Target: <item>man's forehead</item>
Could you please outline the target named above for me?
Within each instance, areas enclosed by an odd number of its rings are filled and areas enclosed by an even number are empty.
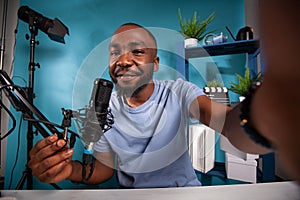
[[[130,48],[131,46],[131,48],[138,47],[143,47],[152,48],[148,46],[151,46],[146,44],[145,45],[144,41],[132,41],[126,40],[122,41],[116,40],[118,41],[113,41],[110,43],[110,47],[113,48],[119,48],[123,46],[126,46]]]
[[[142,31],[147,31],[143,29],[145,28],[143,28],[137,25],[131,24],[127,24],[122,26],[121,26],[115,31],[114,35],[117,34],[121,33],[122,32],[131,31],[129,30],[133,31],[137,31],[141,30]]]
[[[115,32],[111,39],[111,43],[120,42],[130,42],[137,41],[140,43],[149,44],[146,46],[151,45],[149,46],[156,47],[154,39],[151,37],[148,31],[138,26],[134,25],[125,25],[120,27],[115,31]]]

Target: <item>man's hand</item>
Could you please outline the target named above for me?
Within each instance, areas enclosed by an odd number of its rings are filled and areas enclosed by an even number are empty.
[[[65,147],[65,140],[59,140],[56,135],[52,135],[38,142],[37,142],[30,152],[30,160],[27,165],[32,169],[32,175],[37,177],[41,181],[47,183],[55,183],[67,179],[71,175],[72,171],[72,160],[73,150]]]

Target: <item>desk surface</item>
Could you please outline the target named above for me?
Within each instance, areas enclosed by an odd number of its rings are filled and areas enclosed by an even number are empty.
[[[35,199],[50,200],[61,200],[78,199],[82,200],[97,199],[106,200],[110,199],[135,200],[168,200],[166,199],[175,200],[210,200],[214,199],[247,200],[258,200],[262,199],[267,200],[300,200],[300,186],[293,182],[276,182],[272,183],[248,184],[234,185],[195,187],[171,188],[140,189],[128,189],[82,190],[32,190],[34,191],[26,190],[5,190],[1,191],[2,197],[16,197],[17,200],[31,200]]]

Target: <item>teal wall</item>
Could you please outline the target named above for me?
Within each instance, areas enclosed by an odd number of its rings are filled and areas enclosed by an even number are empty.
[[[93,80],[100,76],[107,77],[107,54],[106,47],[108,39],[116,28],[120,25],[127,22],[135,22],[147,27],[153,27],[155,34],[159,39],[161,63],[161,70],[156,76],[160,78],[170,78],[170,71],[175,74],[179,60],[172,55],[179,51],[183,40],[182,36],[178,33],[179,27],[177,11],[180,7],[184,18],[191,17],[195,10],[203,18],[208,16],[213,10],[217,14],[215,19],[208,27],[212,29],[217,29],[216,33],[227,33],[225,26],[229,26],[235,34],[239,28],[244,27],[244,0],[229,0],[225,1],[215,0],[130,0],[126,1],[120,0],[109,1],[99,0],[69,0],[65,1],[57,0],[45,1],[21,0],[21,5],[25,5],[52,19],[56,17],[69,27],[70,35],[65,37],[66,44],[60,44],[49,39],[47,35],[40,31],[36,38],[40,43],[36,48],[35,61],[40,63],[41,67],[36,69],[34,91],[36,95],[34,103],[50,121],[60,124],[62,119],[61,108],[78,108],[87,104],[89,99]],[[6,163],[5,185],[7,189],[11,180],[10,188],[14,189],[20,179],[25,168],[26,156],[26,143],[27,123],[23,121],[19,133],[17,129],[8,139]],[[216,62],[213,68],[217,74],[221,71],[223,75],[216,75],[223,79],[226,86],[236,72],[240,73],[244,71],[245,55],[230,56],[213,58],[206,60],[195,61],[196,65],[191,67],[189,80],[203,87],[207,72],[200,71]],[[14,75],[13,81],[17,84],[23,86],[28,86],[29,41],[25,39],[25,34],[29,32],[27,24],[19,20],[15,54]],[[34,189],[53,189],[50,185],[40,183],[34,178]],[[64,188],[76,188],[84,186],[73,184],[67,181],[57,184]],[[75,158],[80,159],[82,151],[82,144],[77,141]],[[110,181],[97,187],[115,187],[115,179]],[[224,155],[218,150],[216,156],[217,161],[224,161]],[[14,168],[18,143],[19,141],[19,150],[17,162]],[[15,117],[20,120],[21,114],[14,111]],[[35,141],[39,140],[41,136],[35,136]],[[233,94],[230,94],[233,100],[237,97]],[[72,126],[73,131],[77,128]],[[12,169],[14,171],[12,179]]]

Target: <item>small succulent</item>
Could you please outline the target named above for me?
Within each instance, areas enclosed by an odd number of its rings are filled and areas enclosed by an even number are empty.
[[[221,82],[215,79],[214,79],[210,81],[208,81],[206,82],[206,86],[209,87],[224,87],[224,84]]]

